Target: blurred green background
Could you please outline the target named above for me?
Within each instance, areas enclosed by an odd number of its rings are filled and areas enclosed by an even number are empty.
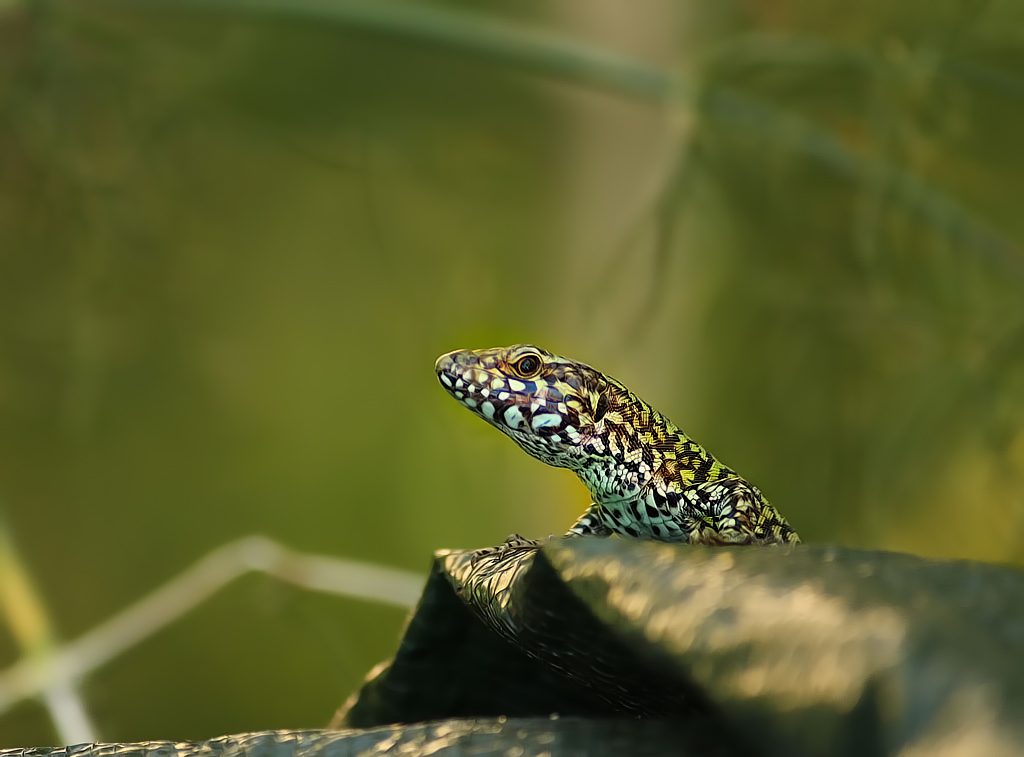
[[[427,2],[216,0],[188,2],[6,2],[0,3],[0,507],[62,639],[75,638],[230,539],[260,532],[295,548],[426,572],[433,549],[493,546],[514,530],[530,537],[563,532],[590,500],[572,474],[544,467],[453,403],[435,383],[433,359],[449,349],[531,341],[616,375],[763,490],[808,541],[995,561],[1024,562],[1024,97],[1024,6],[1014,2],[655,1]],[[405,614],[397,609],[300,591],[251,575],[93,675],[83,686],[88,710],[103,740],[196,739],[245,730],[323,726],[372,665],[393,653]],[[0,747],[57,742],[45,709],[28,701],[0,715]],[[0,628],[0,665],[19,658],[11,632]]]

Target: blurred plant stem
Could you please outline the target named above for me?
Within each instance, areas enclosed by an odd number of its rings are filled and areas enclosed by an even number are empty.
[[[7,619],[24,652],[23,659],[0,674],[0,713],[25,698],[42,697],[52,717],[62,744],[96,740],[75,685],[95,670],[185,614],[231,582],[250,572],[262,572],[301,588],[410,608],[419,597],[424,578],[409,572],[330,557],[297,553],[264,537],[252,536],[221,546],[169,582],[84,635],[64,645],[58,645],[40,599],[5,530],[0,531],[0,598]]]
[[[93,741],[97,737],[78,689],[78,678],[60,675],[52,665],[59,651],[59,642],[41,596],[14,544],[5,518],[0,515],[0,609],[23,655],[23,663],[43,672],[41,684],[34,695],[41,697],[51,718],[60,741],[67,744]]]
[[[517,25],[482,15],[407,3],[336,0],[162,0],[154,2],[139,0],[108,0],[107,4],[140,11],[171,10],[178,12],[189,9],[214,13],[231,12],[250,19],[268,15],[299,20],[333,23],[352,30],[388,36],[408,42],[429,43],[453,52],[468,53],[492,62],[594,88],[654,101],[677,99],[685,89],[679,77],[606,49],[585,44],[565,36]]]

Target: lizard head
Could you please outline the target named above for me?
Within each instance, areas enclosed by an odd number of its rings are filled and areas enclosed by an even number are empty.
[[[524,451],[551,465],[576,469],[579,465],[583,447],[593,435],[595,426],[608,409],[609,391],[615,387],[604,375],[587,365],[551,353],[531,345],[514,345],[509,347],[477,350],[457,350],[441,356],[436,362],[435,369],[442,386],[460,403],[513,439]]]

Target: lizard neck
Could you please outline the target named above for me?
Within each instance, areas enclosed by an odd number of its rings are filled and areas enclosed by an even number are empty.
[[[644,497],[652,488],[663,494],[678,494],[691,485],[736,475],[733,471],[720,463],[666,417],[624,387],[615,382],[608,393],[607,410],[594,425],[589,439],[582,445],[580,463],[574,470],[590,491],[596,502],[607,504],[632,501]]]

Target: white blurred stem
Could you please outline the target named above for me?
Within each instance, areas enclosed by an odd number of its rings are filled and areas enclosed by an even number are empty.
[[[262,572],[302,588],[409,608],[417,601],[424,581],[422,576],[404,571],[330,557],[297,553],[263,536],[250,536],[223,546],[211,552],[174,579],[72,642],[63,645],[49,644],[28,654],[0,675],[0,713],[26,698],[39,697],[46,703],[64,744],[94,740],[93,730],[75,685],[102,665],[186,613],[227,584],[252,571]],[[17,622],[8,609],[8,619],[13,628]]]

